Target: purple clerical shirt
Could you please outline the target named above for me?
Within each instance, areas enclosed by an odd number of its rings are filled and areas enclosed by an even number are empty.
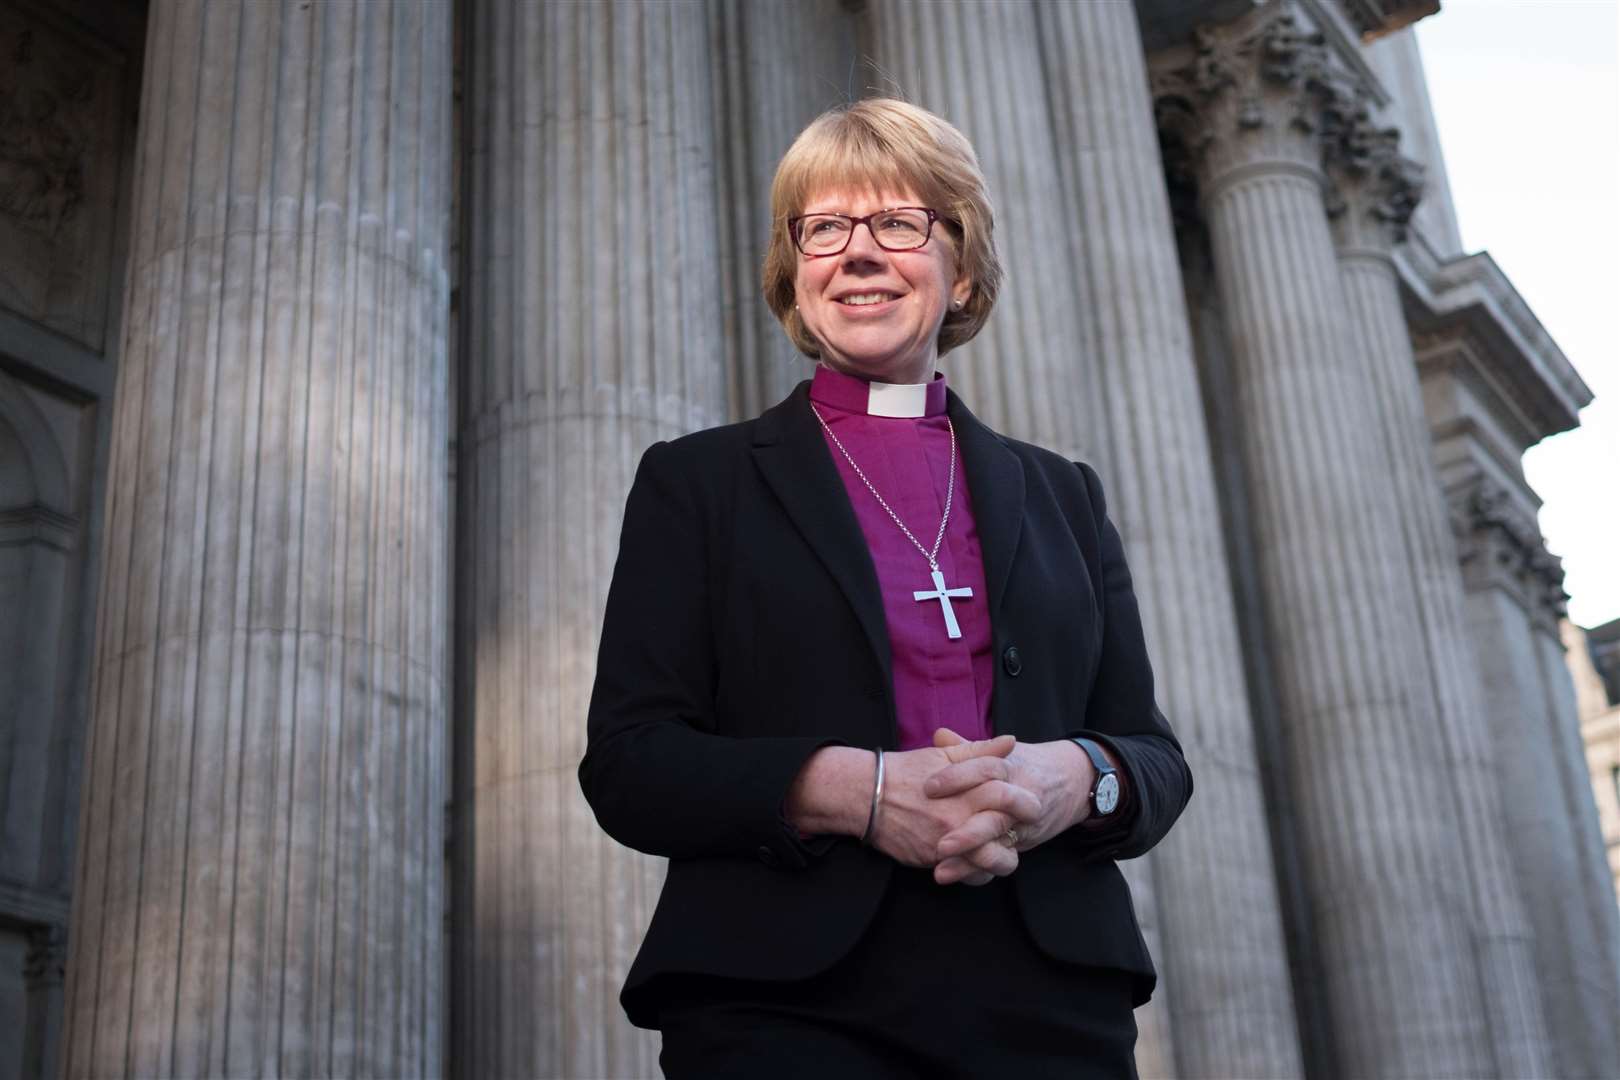
[[[932,746],[934,729],[945,726],[970,741],[991,737],[989,711],[993,682],[992,634],[981,550],[960,450],[953,461],[943,372],[926,385],[924,415],[901,417],[868,414],[869,382],[818,363],[810,389],[811,402],[872,485],[926,550],[932,548],[944,512],[952,468],[956,474],[949,520],[936,558],[948,589],[970,588],[972,596],[949,601],[962,636],[950,639],[940,600],[915,600],[915,591],[935,591],[928,559],[889,516],[830,436],[826,440],[871,552],[881,593],[891,647],[893,682],[901,751]]]

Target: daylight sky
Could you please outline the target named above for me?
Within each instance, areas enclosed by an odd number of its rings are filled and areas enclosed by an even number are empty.
[[[1442,0],[1441,12],[1418,23],[1416,30],[1465,250],[1488,250],[1596,396],[1576,430],[1547,438],[1525,456],[1525,476],[1545,502],[1539,519],[1550,550],[1563,558],[1571,621],[1588,628],[1620,617],[1620,0]]]

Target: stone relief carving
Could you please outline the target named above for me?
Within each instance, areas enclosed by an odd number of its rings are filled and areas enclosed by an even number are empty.
[[[31,989],[63,985],[67,947],[67,932],[65,927],[53,924],[35,927],[29,934],[28,945],[23,972],[26,985]]]
[[[0,212],[53,238],[80,207],[84,198],[84,160],[89,151],[92,126],[86,110],[92,104],[93,84],[91,73],[81,68],[62,68],[38,63],[34,29],[11,20],[0,26],[0,56],[7,62],[0,70]]]
[[[100,351],[106,324],[119,158],[117,90],[122,83],[122,58],[103,45],[19,8],[0,6],[0,305]]]

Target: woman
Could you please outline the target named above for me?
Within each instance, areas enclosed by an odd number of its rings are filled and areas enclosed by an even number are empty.
[[[789,148],[772,185],[773,232],[764,270],[765,299],[797,347],[818,361],[813,378],[758,418],[652,445],[633,482],[607,607],[580,781],[602,827],[623,844],[671,859],[663,894],[620,999],[633,1023],[664,1030],[663,1067],[669,1076],[1133,1076],[1134,1008],[1149,999],[1156,977],[1115,860],[1140,856],[1166,835],[1193,788],[1179,744],[1158,709],[1129,573],[1094,470],[987,429],[946,386],[936,358],[973,337],[990,315],[1001,279],[984,180],[969,142],[947,122],[903,101],[869,100],[822,115]]]

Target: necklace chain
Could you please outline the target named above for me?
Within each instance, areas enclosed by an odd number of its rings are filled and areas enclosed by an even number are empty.
[[[868,489],[895,523],[912,542],[928,561],[932,570],[938,571],[937,555],[950,514],[953,499],[956,462],[954,427],[947,415],[946,421],[950,436],[950,463],[946,505],[932,551],[925,549],[877,491],[813,404],[810,405],[812,411],[835,444]]]

